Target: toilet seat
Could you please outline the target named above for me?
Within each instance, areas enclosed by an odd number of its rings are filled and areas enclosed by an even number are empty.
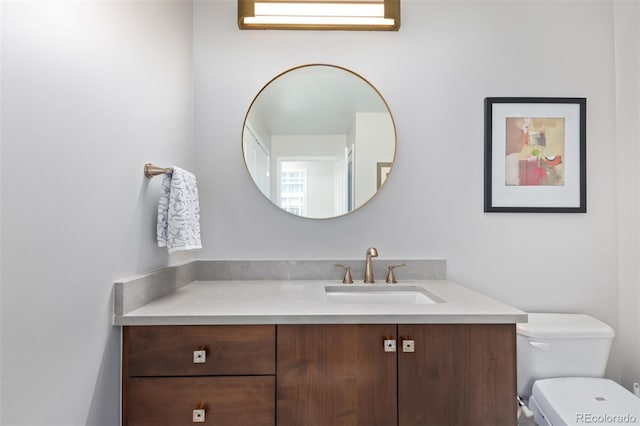
[[[607,425],[640,425],[640,399],[612,380],[600,378],[592,378],[572,377],[570,378],[556,378],[539,380],[534,383],[529,405],[534,414],[536,422],[540,425],[561,426],[575,426],[588,424]]]

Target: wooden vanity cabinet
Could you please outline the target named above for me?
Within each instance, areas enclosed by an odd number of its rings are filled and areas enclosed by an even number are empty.
[[[287,325],[205,326],[132,326],[123,328],[123,426],[192,425],[196,423],[221,426],[431,426],[516,426],[516,361],[515,324],[350,324],[326,325],[293,324]]]
[[[172,426],[202,424],[207,425],[242,426],[273,426],[275,422],[275,325],[258,326],[132,326],[123,328],[123,382],[122,409],[124,426]]]
[[[282,426],[324,426],[329,425],[364,426],[516,426],[516,367],[515,326],[511,324],[421,324],[417,325],[290,325],[278,326],[277,347],[277,425]],[[385,352],[384,339],[396,339],[398,352]]]

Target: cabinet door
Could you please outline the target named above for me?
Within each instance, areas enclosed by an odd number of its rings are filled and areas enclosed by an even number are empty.
[[[440,426],[507,426],[516,424],[516,353],[514,324],[425,324],[419,325],[399,325],[398,382],[399,426],[435,425]],[[414,352],[402,352],[402,339],[414,340]]]
[[[177,426],[184,425],[257,426],[273,426],[275,422],[275,379],[271,376],[248,376],[246,377],[184,377],[156,378],[150,377],[130,378],[128,384],[126,409],[124,413],[123,426]]]
[[[397,390],[396,383],[397,353],[384,351],[384,338],[396,338],[396,325],[281,325],[277,329],[277,424],[283,426],[392,426],[397,424]]]

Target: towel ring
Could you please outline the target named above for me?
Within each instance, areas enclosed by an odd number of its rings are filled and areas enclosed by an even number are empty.
[[[150,163],[146,163],[144,167],[144,174],[147,178],[151,178],[155,176],[165,174],[169,174],[173,173],[173,169],[171,167],[167,168],[156,166]]]

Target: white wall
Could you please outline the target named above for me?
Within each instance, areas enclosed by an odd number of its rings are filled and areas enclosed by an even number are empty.
[[[2,2],[2,161],[1,165],[2,247],[1,355],[2,365],[2,425],[86,425],[109,426],[119,424],[120,329],[112,326],[112,286],[113,280],[189,259],[192,255],[171,257],[155,246],[155,218],[161,178],[149,180],[142,175],[144,162],[193,168],[192,101],[192,3],[188,1],[139,2],[47,1],[35,2]]]
[[[195,1],[194,32],[196,139],[196,168],[200,176],[203,218],[202,229],[207,248],[197,255],[203,259],[318,258],[363,258],[366,247],[377,246],[381,258],[447,258],[449,278],[526,310],[583,312],[595,315],[618,329],[618,252],[615,93],[614,2],[483,2],[460,2],[405,0],[402,4],[402,27],[399,32],[336,32],[238,31],[235,1]],[[349,67],[375,85],[390,105],[398,130],[397,163],[383,191],[371,202],[353,214],[333,220],[311,221],[281,212],[256,191],[243,166],[240,145],[242,120],[254,96],[271,78],[286,69],[305,63],[328,63]],[[483,214],[483,99],[488,96],[560,96],[588,98],[588,214]],[[619,377],[618,348],[614,349],[609,376]]]
[[[640,5],[636,2],[616,2],[615,7],[616,122],[618,190],[618,243],[619,303],[620,320],[619,331],[621,378],[623,384],[630,388],[640,377],[640,236],[640,214],[639,201],[640,191],[638,167],[640,159]]]
[[[0,309],[2,305],[2,260],[2,210],[0,207]],[[2,382],[2,337],[2,317],[0,313],[0,383]],[[1,171],[2,159],[2,131],[0,130],[0,200],[2,200],[2,175]],[[0,99],[2,98],[2,89],[1,85],[3,72],[2,55],[0,49]],[[2,386],[0,385],[0,424],[2,417]],[[0,101],[0,129],[3,128],[2,102]],[[3,2],[0,0],[0,23],[3,23]],[[3,33],[0,28],[0,48],[3,44]]]

